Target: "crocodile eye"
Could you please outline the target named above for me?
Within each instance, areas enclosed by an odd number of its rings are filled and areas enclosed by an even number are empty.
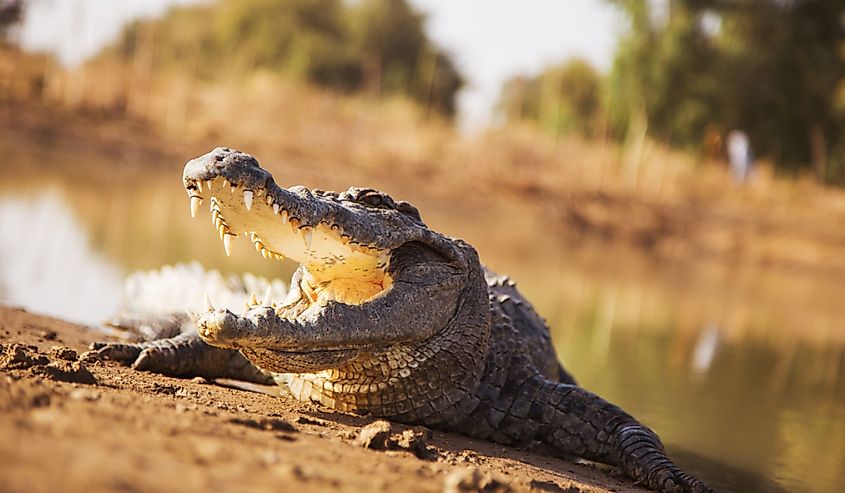
[[[383,201],[381,196],[373,194],[374,195],[369,195],[363,198],[363,201],[368,205],[375,207],[382,205]]]

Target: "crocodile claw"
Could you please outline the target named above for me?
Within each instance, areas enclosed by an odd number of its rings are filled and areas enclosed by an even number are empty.
[[[93,355],[102,359],[116,361],[135,370],[146,371],[177,377],[191,377],[200,376],[208,379],[223,378],[239,379],[264,384],[273,384],[272,376],[249,363],[238,351],[215,348],[203,342],[195,332],[187,334],[181,334],[175,337],[140,343],[106,343],[96,342],[91,345]]]
[[[142,344],[113,343],[93,342],[90,347],[94,354],[101,359],[116,361],[128,366],[132,365],[144,348]]]

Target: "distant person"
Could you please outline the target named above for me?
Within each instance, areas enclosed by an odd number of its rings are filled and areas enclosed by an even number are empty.
[[[727,152],[731,171],[736,183],[742,185],[747,181],[751,173],[754,159],[747,134],[740,130],[733,130],[728,134],[727,141]]]

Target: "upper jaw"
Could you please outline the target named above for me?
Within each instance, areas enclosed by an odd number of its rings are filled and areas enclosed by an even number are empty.
[[[224,217],[214,222],[219,232],[234,235],[252,231],[251,226],[274,216],[275,228],[281,221],[308,238],[313,229],[322,226],[328,230],[344,244],[350,244],[352,249],[370,253],[389,250],[394,246],[384,241],[384,232],[374,227],[369,217],[357,210],[341,205],[335,196],[314,192],[302,186],[294,186],[286,189],[277,185],[269,172],[261,168],[254,156],[227,148],[218,147],[210,152],[186,163],[183,174],[183,184],[191,200],[192,216],[205,197],[211,195],[214,199],[210,205],[214,214],[215,209]],[[227,215],[226,207],[237,213],[255,212],[242,224]]]
[[[317,195],[305,187],[297,186],[286,189],[278,186],[269,172],[261,168],[251,155],[227,148],[218,147],[210,152],[186,163],[183,175],[183,184],[191,200],[191,211],[193,216],[207,196],[215,225],[223,240],[227,236],[236,236],[242,233],[251,233],[250,238],[260,249],[269,247],[263,240],[260,229],[279,229],[284,225],[300,236],[306,247],[312,248],[316,229],[322,229],[323,234],[349,247],[352,251],[370,254],[390,250],[370,237],[366,228],[357,228],[359,220],[339,205],[330,200]],[[288,245],[292,258],[302,263],[308,263],[309,259],[298,245]]]
[[[235,238],[242,233],[247,234],[259,252],[266,258],[282,259],[286,256],[304,265],[312,284],[317,287],[330,285],[334,288],[325,292],[321,301],[330,300],[353,303],[359,303],[389,288],[392,282],[386,272],[391,250],[364,239],[370,232],[364,220],[345,207],[302,187],[281,188],[274,181],[270,173],[260,168],[256,160],[250,155],[226,148],[217,148],[205,155],[187,162],[183,176],[183,183],[190,198],[192,216],[196,213],[203,200],[208,199],[214,224],[229,255]]]
[[[301,227],[313,227],[328,215],[327,206],[304,187],[281,188],[275,182],[271,174],[260,167],[256,159],[252,155],[226,148],[219,147],[206,154],[190,161],[186,164],[183,174],[183,184],[190,197],[203,197],[204,187],[208,188],[208,194],[212,193],[214,188],[228,188],[231,194],[238,192],[240,196],[226,202],[246,211],[252,210],[253,206],[261,206],[261,200],[272,209],[274,214],[280,215],[284,212],[284,218],[293,220],[293,225]],[[234,233],[241,233],[230,226]]]

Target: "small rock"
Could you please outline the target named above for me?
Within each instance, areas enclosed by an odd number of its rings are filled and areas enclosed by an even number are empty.
[[[301,424],[313,425],[322,426],[327,426],[327,422],[321,419],[304,416],[299,416],[296,421],[296,423]]]
[[[91,390],[81,389],[76,389],[71,391],[69,395],[70,399],[78,400],[95,401],[100,398],[100,394],[96,392]]]
[[[306,481],[310,479],[314,476],[312,469],[307,467],[302,467],[298,465],[293,465],[284,463],[279,466],[281,474],[288,477],[293,477],[302,481]]]
[[[64,346],[53,346],[50,350],[49,354],[51,357],[60,359],[68,361],[78,361],[78,355],[76,351],[68,347]]]
[[[152,387],[152,391],[153,393],[169,395],[175,395],[178,391],[182,389],[181,387],[173,385],[155,382]]]
[[[44,339],[47,340],[56,340],[58,336],[57,332],[53,330],[42,330],[39,335]]]
[[[243,418],[233,418],[228,421],[233,423],[257,429],[270,431],[297,432],[296,428],[286,421],[276,418],[264,418],[256,420],[257,419]]]
[[[280,458],[278,454],[271,450],[267,450],[262,454],[261,458],[265,465],[271,465],[276,464],[280,462]]]
[[[432,433],[428,428],[419,427],[417,428],[404,430],[400,436],[390,438],[392,447],[408,450],[412,452],[420,459],[429,460],[438,455],[427,446],[432,437]]]
[[[391,431],[390,423],[383,420],[379,420],[363,427],[358,434],[357,443],[364,448],[380,450],[386,449],[388,445],[388,441]]]
[[[0,345],[0,369],[6,369],[10,370],[21,369],[27,369],[36,366],[41,366],[49,364],[49,359],[45,356],[39,353],[37,347],[15,343],[13,344],[4,344]]]
[[[477,468],[473,468],[457,469],[449,474],[444,481],[443,493],[473,493],[477,492],[490,493],[509,493],[513,491],[509,484],[495,478],[492,474],[484,473]]]
[[[49,405],[51,401],[50,395],[43,393],[37,393],[31,397],[30,401],[30,405],[37,408],[40,407],[44,407]]]
[[[192,382],[200,384],[208,384],[209,380],[201,376],[196,376],[191,379]]]
[[[574,486],[570,486],[565,489],[552,481],[548,481],[532,480],[529,484],[530,488],[533,490],[552,493],[584,493],[582,489]]]
[[[338,436],[342,439],[350,440],[354,440],[356,439],[358,435],[357,431],[353,430],[343,430],[338,433]]]
[[[54,380],[66,382],[72,382],[92,385],[96,385],[97,382],[93,375],[88,371],[86,367],[77,362],[71,362],[60,360],[49,363],[47,366],[37,366],[31,370],[35,373]]]
[[[458,453],[456,457],[457,462],[461,463],[470,464],[479,464],[484,461],[482,461],[477,453],[471,450],[467,450],[465,449]]]
[[[87,365],[101,365],[103,360],[101,355],[96,350],[84,351],[78,358],[78,361]]]

